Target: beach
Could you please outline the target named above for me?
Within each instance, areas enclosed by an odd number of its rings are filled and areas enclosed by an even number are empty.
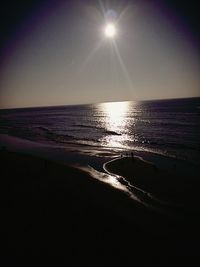
[[[0,267],[33,266],[66,266],[95,267],[158,266],[165,267],[200,266],[199,248],[200,238],[200,93],[199,12],[194,2],[154,0],[128,1],[117,0],[81,1],[40,1],[30,0],[28,1],[2,1],[1,5],[0,100]]]
[[[184,100],[173,100],[113,103],[103,103],[91,105],[69,106],[1,110],[0,115],[1,207],[1,228],[3,248],[1,261],[3,266],[34,265],[41,264],[45,266],[51,263],[57,266],[132,266],[145,265],[170,266],[175,264],[179,266],[186,263],[190,266],[198,261],[198,243],[200,237],[199,224],[200,220],[199,197],[199,118],[198,99],[186,99]]]
[[[158,197],[161,201],[164,200],[169,203],[174,202],[174,205],[186,205],[193,202],[193,207],[198,203],[198,187],[199,185],[198,174],[191,173],[188,175],[181,175],[177,173],[177,169],[176,163],[169,169],[162,169],[160,166],[148,161],[146,161],[139,157],[129,156],[112,160],[104,165],[104,167],[109,173],[113,173],[122,176],[129,184],[129,185],[140,189],[153,195]]]
[[[43,157],[17,152],[9,151],[4,148],[0,151],[1,169],[1,196],[3,203],[1,212],[3,225],[1,229],[4,235],[4,250],[2,261],[6,260],[8,264],[13,266],[23,262],[29,265],[41,263],[45,265],[52,263],[59,265],[63,264],[73,266],[102,266],[113,265],[118,266],[143,265],[148,263],[161,266],[168,265],[172,262],[192,262],[197,260],[197,248],[195,244],[199,237],[197,224],[192,215],[187,218],[181,217],[176,219],[168,213],[164,213],[130,197],[129,193],[93,177],[89,169],[83,170],[84,164],[74,165],[47,159]],[[129,179],[128,175],[132,158],[120,158],[106,164],[106,168]],[[144,174],[149,172],[152,165],[141,160],[135,158],[135,164],[142,180],[139,188],[149,189],[149,182],[145,180]],[[139,186],[138,181],[134,184]],[[116,167],[119,166],[120,172]]]

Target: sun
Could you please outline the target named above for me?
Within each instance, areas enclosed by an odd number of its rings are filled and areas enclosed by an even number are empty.
[[[114,24],[113,23],[110,23],[106,24],[104,31],[106,37],[109,38],[113,38],[116,34],[116,28]]]

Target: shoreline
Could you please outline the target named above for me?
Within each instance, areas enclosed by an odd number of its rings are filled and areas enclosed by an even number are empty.
[[[91,169],[86,166],[78,165],[72,165],[65,163],[58,162],[40,157],[17,152],[7,151],[0,151],[0,161],[3,162],[3,174],[4,178],[3,182],[7,187],[3,194],[6,199],[14,198],[9,191],[14,189],[14,194],[22,192],[25,193],[31,189],[33,192],[38,190],[37,185],[43,186],[39,190],[34,198],[38,200],[43,200],[48,201],[49,188],[43,187],[45,183],[49,183],[49,178],[51,183],[53,178],[55,184],[59,186],[63,184],[67,194],[70,192],[70,196],[77,198],[78,203],[80,197],[84,199],[88,198],[98,205],[128,221],[141,226],[144,231],[150,231],[144,228],[152,227],[154,230],[155,225],[160,224],[164,227],[166,227],[165,232],[157,229],[156,235],[166,235],[166,232],[174,232],[173,227],[168,229],[168,223],[176,226],[176,220],[170,216],[157,210],[152,207],[147,205],[135,197],[131,196],[130,192],[120,184],[116,185],[117,180],[115,181],[106,181],[108,174],[104,173],[103,174],[102,178],[97,171],[97,176],[95,176],[95,170]],[[67,195],[60,194],[62,195],[57,197],[64,200]],[[8,178],[9,184],[7,184],[5,177]],[[144,221],[140,220],[145,217]],[[25,180],[21,178],[25,176]],[[14,187],[12,189],[12,182]],[[28,187],[27,189],[22,189]]]
[[[91,167],[80,164],[70,164],[66,162],[60,162],[33,155],[18,152],[8,151],[0,151],[1,161],[4,165],[4,169],[3,174],[10,176],[12,175],[14,179],[18,177],[8,165],[12,164],[8,161],[13,160],[16,164],[15,168],[17,172],[30,175],[31,179],[36,178],[34,173],[38,171],[38,175],[46,177],[51,176],[50,169],[56,169],[58,173],[55,174],[59,179],[59,172],[61,177],[66,176],[71,173],[77,173],[76,177],[77,181],[69,179],[70,188],[74,182],[73,188],[77,183],[85,184],[81,180],[83,176],[87,185],[89,181],[91,187],[97,188],[98,187],[108,191],[109,193],[105,200],[99,194],[95,195],[91,192],[87,192],[87,194],[92,196],[100,205],[108,205],[109,209],[114,209],[130,220],[135,220],[131,210],[136,208],[140,210],[139,213],[142,212],[143,216],[150,214],[154,216],[154,224],[157,220],[165,224],[165,220],[170,221],[176,224],[176,220],[181,219],[178,217],[174,217],[167,213],[152,206],[151,203],[148,203],[150,194],[142,189],[133,185],[133,187],[140,193],[135,195],[134,194],[135,192],[129,189],[126,183],[120,183],[118,174],[110,172],[105,168],[106,173],[102,173],[97,171]],[[112,163],[122,159],[118,158],[111,161]],[[117,199],[120,196],[120,206]],[[110,207],[107,199],[112,203]],[[33,176],[30,172],[31,168],[33,171]],[[144,221],[144,225],[146,225],[147,221]],[[103,165],[111,164],[108,162]],[[125,177],[124,173],[121,178]],[[26,169],[30,167],[30,171]],[[18,183],[18,179],[16,179],[16,183]],[[113,200],[117,200],[116,204]],[[123,210],[125,207],[125,214]],[[112,196],[109,196],[110,192]],[[143,196],[140,196],[142,192]]]
[[[18,152],[5,151],[0,151],[1,171],[1,197],[3,201],[2,218],[3,226],[1,230],[5,236],[3,240],[6,260],[15,263],[25,261],[31,263],[41,261],[56,264],[64,262],[66,266],[70,262],[94,266],[90,254],[95,255],[96,261],[95,266],[104,266],[104,264],[125,266],[133,263],[132,258],[126,255],[134,255],[134,263],[146,264],[149,262],[148,257],[153,257],[155,262],[162,266],[163,258],[169,259],[169,264],[175,257],[180,264],[180,256],[184,262],[183,250],[188,251],[195,242],[199,240],[198,221],[191,220],[191,216],[187,217],[175,218],[151,209],[132,199],[124,192],[92,177],[86,168],[85,172],[80,165],[70,166],[65,162],[60,162]],[[174,252],[170,257],[169,246]],[[194,245],[193,251],[194,255],[197,249]],[[143,258],[144,254],[148,256]]]
[[[171,195],[174,190],[174,182],[172,178],[168,182],[168,177],[172,176],[176,182],[175,187],[176,187],[175,194],[182,192],[188,188],[180,186],[184,183],[185,185],[189,176],[195,176],[191,179],[196,180],[198,176],[192,175],[183,168],[182,172],[186,175],[183,176],[176,172],[178,168],[179,172],[185,163],[181,162],[182,165],[177,165],[177,169],[171,169],[171,159],[150,153],[139,153],[135,151],[129,154],[129,156],[122,156],[123,152],[121,151],[114,151],[110,149],[90,149],[86,146],[71,145],[66,147],[54,146],[50,144],[45,144],[31,141],[7,135],[0,134],[0,147],[4,146],[10,151],[22,153],[26,155],[31,155],[56,162],[80,167],[92,175],[93,178],[109,184],[115,188],[120,189],[126,193],[133,194],[132,198],[135,194],[135,199],[139,198],[141,201],[158,206],[162,208],[162,203],[165,206],[169,205],[174,202],[173,197],[171,201],[166,194],[169,190]],[[134,176],[135,174],[130,172],[133,166],[132,163],[133,158],[135,163],[134,166],[142,165],[143,168],[137,169],[136,173],[138,177],[133,181],[130,175]],[[132,162],[127,165],[128,172],[119,168],[124,160]],[[110,166],[115,165],[115,161],[118,165],[110,169]],[[163,181],[165,182],[164,186],[162,185]],[[163,187],[167,187],[166,191]],[[178,201],[177,196],[175,200]],[[127,152],[124,154],[128,155]]]
[[[165,170],[169,170],[174,168],[174,162],[176,165],[176,171],[177,175],[186,176],[191,175],[198,176],[199,168],[200,166],[183,160],[152,152],[148,151],[132,150],[127,150],[123,148],[118,148],[95,146],[90,146],[82,144],[72,143],[59,144],[33,141],[27,139],[23,139],[19,137],[13,136],[6,134],[0,134],[0,146],[5,146],[9,149],[15,151],[30,153],[36,155],[41,155],[46,157],[50,159],[56,160],[56,156],[58,159],[58,161],[62,161],[66,159],[67,161],[74,162],[72,155],[79,155],[81,161],[85,162],[84,158],[88,160],[90,158],[98,158],[92,166],[93,167],[98,170],[103,170],[103,164],[124,154],[133,152],[134,156],[140,158],[144,161],[150,162],[155,165],[158,165],[161,169]],[[53,151],[52,158],[49,152]],[[97,163],[99,160],[102,164],[101,165]],[[88,161],[91,162],[91,160]]]
[[[115,174],[109,174],[104,168],[104,164],[108,163],[108,159],[117,158],[120,154],[111,152],[105,155],[102,151],[99,156],[98,151],[92,153],[92,155],[85,154],[85,150],[75,150],[74,146],[68,148],[62,149],[45,144],[42,144],[19,138],[15,137],[8,136],[4,136],[0,135],[0,145],[4,140],[4,144],[6,144],[6,150],[16,153],[23,153],[24,156],[29,155],[40,158],[63,164],[67,164],[80,169],[86,172],[94,178],[94,179],[109,185],[116,189],[121,190],[125,194],[135,201],[140,205],[144,205],[151,209],[155,208],[147,203],[144,198],[140,198],[140,195],[135,195],[126,184],[122,183],[118,179]]]
[[[145,199],[147,196],[147,201],[153,202],[156,205],[164,209],[168,208],[168,209],[179,213],[179,208],[183,213],[189,211],[190,205],[194,208],[199,209],[198,204],[199,179],[195,176],[183,176],[177,175],[174,170],[164,170],[160,168],[160,166],[154,164],[154,163],[146,161],[136,156],[131,157],[124,157],[113,159],[103,165],[105,170],[112,175],[115,175],[134,192],[138,192],[143,194]],[[184,208],[186,210],[183,212]]]
[[[134,199],[150,207],[165,209],[168,206],[174,206],[176,201],[177,206],[185,205],[186,200],[184,199],[183,192],[187,191],[191,195],[193,194],[189,191],[194,190],[195,197],[197,195],[198,181],[197,170],[195,174],[185,170],[184,161],[180,165],[176,164],[176,169],[173,169],[171,159],[150,153],[144,153],[142,154],[135,151],[130,153],[125,152],[125,154],[130,156],[122,156],[123,152],[121,151],[114,151],[110,149],[92,149],[85,146],[71,145],[66,147],[54,146],[50,144],[45,144],[31,141],[7,135],[0,134],[0,147],[4,146],[10,151],[22,153],[25,155],[31,155],[49,160],[63,164],[77,166],[88,172],[93,178],[106,183],[129,194]],[[193,182],[189,189],[187,187],[187,183]],[[125,169],[122,165],[125,160]],[[136,167],[134,171],[132,169],[133,165]],[[190,197],[191,201],[196,198]],[[192,177],[189,182],[188,177]],[[136,177],[134,177],[135,173],[136,169]],[[184,176],[180,174],[184,172]]]

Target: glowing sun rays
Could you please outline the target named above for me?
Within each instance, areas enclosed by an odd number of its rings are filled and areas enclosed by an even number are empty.
[[[102,35],[100,39],[97,43],[95,47],[90,52],[86,58],[83,62],[78,72],[78,73],[82,73],[89,63],[90,62],[94,59],[96,55],[100,50],[105,48],[104,44],[105,45],[110,45],[111,49],[112,56],[113,56],[118,60],[114,62],[111,64],[116,64],[116,66],[117,61],[120,67],[122,76],[124,76],[125,81],[126,85],[122,89],[123,91],[126,87],[130,92],[132,96],[133,92],[133,85],[126,65],[125,64],[118,47],[117,42],[118,41],[120,41],[120,31],[118,31],[118,21],[121,17],[121,16],[127,9],[127,7],[121,12],[122,14],[117,14],[114,10],[110,9],[106,10],[104,5],[102,1],[100,0],[99,0],[99,4],[101,9],[102,15],[103,13],[104,26],[102,29],[101,35]],[[113,65],[113,68],[117,67]],[[117,74],[114,75],[116,75],[116,79],[115,80],[117,79]]]

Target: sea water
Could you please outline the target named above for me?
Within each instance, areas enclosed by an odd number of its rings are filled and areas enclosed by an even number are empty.
[[[200,161],[200,98],[187,98],[183,99],[158,100],[146,101],[138,101],[110,102],[93,104],[81,105],[43,107],[0,110],[0,134],[6,134],[42,143],[46,143],[67,146],[69,144],[84,145],[92,147],[115,149],[120,149],[126,151],[140,151],[153,153],[171,158],[179,159],[192,164],[198,165]]]

